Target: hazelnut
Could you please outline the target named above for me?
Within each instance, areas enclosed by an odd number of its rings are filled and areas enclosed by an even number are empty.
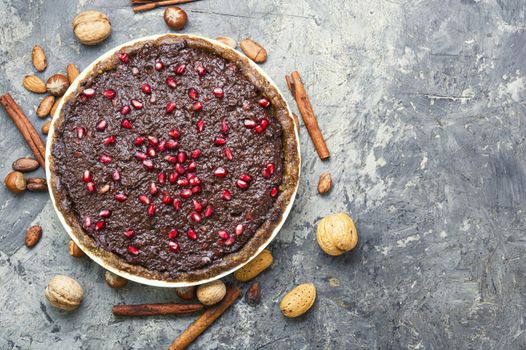
[[[172,29],[176,30],[180,30],[184,28],[187,22],[188,18],[186,12],[182,9],[178,7],[167,7],[164,12],[164,19],[166,24]]]
[[[61,275],[56,275],[49,282],[45,291],[45,295],[50,304],[62,310],[70,311],[78,308],[83,298],[84,293],[82,288],[78,282],[69,276]]]
[[[62,96],[66,91],[69,86],[69,80],[65,75],[61,74],[55,74],[48,78],[46,84],[46,88],[49,94],[56,96]],[[50,111],[54,103],[54,98],[53,101],[50,105],[48,112]]]
[[[126,286],[128,282],[128,280],[109,271],[105,271],[105,280],[108,285],[112,288],[122,288]]]
[[[197,291],[197,297],[200,302],[205,305],[213,305],[219,303],[224,297],[226,293],[226,287],[224,283],[220,280],[209,282],[205,284],[198,286]]]
[[[68,250],[70,255],[77,258],[85,256],[85,254],[72,239],[68,243]]]
[[[195,297],[195,293],[196,287],[194,286],[190,286],[192,287],[184,287],[176,288],[176,293],[178,296],[179,297],[184,300],[191,300]]]
[[[232,48],[235,48],[237,44],[235,40],[229,37],[225,36],[219,36],[221,37],[217,37],[216,40]]]
[[[23,192],[26,188],[26,180],[21,172],[16,171],[12,171],[6,176],[4,180],[4,184],[8,190],[14,193],[19,193]]]
[[[103,41],[111,35],[112,30],[111,23],[106,15],[99,11],[91,10],[80,13],[73,21],[72,26],[75,36],[82,44],[89,45],[95,45]]]
[[[319,222],[317,228],[317,241],[321,249],[326,253],[333,256],[337,256],[342,254],[355,248],[358,242],[358,234],[353,221],[347,213],[338,213],[336,214],[328,215]]]

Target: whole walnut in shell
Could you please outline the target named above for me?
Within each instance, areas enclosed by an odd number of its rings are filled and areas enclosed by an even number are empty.
[[[45,291],[45,295],[50,304],[62,310],[71,311],[78,308],[83,298],[84,293],[82,288],[78,282],[69,276],[61,275],[55,275],[50,281]]]
[[[340,255],[355,248],[358,242],[358,234],[354,223],[348,214],[344,213],[330,214],[324,218],[318,223],[317,230],[317,240],[320,247],[327,254],[334,256]]]
[[[224,283],[220,280],[216,280],[199,286],[197,289],[197,297],[200,302],[205,305],[213,305],[219,303],[223,299],[226,294],[226,287]]]
[[[110,36],[112,30],[111,23],[106,15],[99,11],[90,10],[81,13],[73,20],[72,25],[73,31],[78,40],[83,44],[88,45],[95,45],[103,41]]]

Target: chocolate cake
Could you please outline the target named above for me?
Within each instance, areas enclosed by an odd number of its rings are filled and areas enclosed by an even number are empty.
[[[52,191],[57,205],[82,246],[117,268],[144,277],[170,281],[191,281],[211,277],[234,267],[250,258],[269,239],[297,186],[299,157],[293,126],[286,104],[277,90],[245,59],[228,48],[192,36],[166,36],[125,47],[96,65],[92,71],[66,99],[56,120],[51,151]]]

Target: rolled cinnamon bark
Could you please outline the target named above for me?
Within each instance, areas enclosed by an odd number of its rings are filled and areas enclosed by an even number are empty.
[[[199,311],[203,309],[203,305],[201,304],[129,304],[124,304],[120,305],[114,305],[112,309],[112,314],[119,316],[142,316],[165,315],[184,314],[191,313]]]

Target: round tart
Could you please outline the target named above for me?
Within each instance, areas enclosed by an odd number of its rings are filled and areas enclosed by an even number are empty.
[[[68,90],[55,117],[48,143],[48,178],[53,201],[70,235],[90,256],[107,268],[139,282],[160,281],[175,283],[199,283],[231,272],[252,258],[268,244],[281,225],[290,207],[297,188],[300,162],[296,130],[286,103],[274,84],[251,62],[236,51],[216,42],[190,35],[167,35],[145,39],[118,48],[90,66]]]

